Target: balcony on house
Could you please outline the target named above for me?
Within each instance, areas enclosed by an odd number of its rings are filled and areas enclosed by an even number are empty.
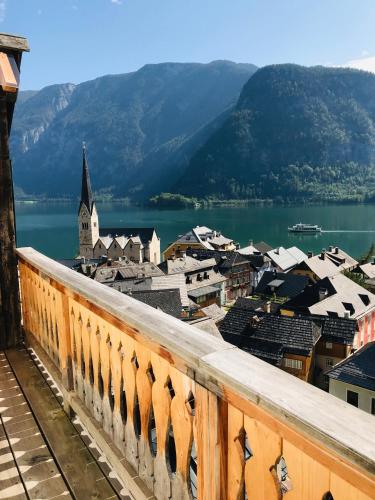
[[[8,463],[14,466],[6,468],[0,454],[0,484],[7,485],[6,498],[111,498],[120,497],[170,499],[280,499],[353,499],[362,500],[375,498],[375,418],[227,343],[71,270],[30,248],[18,249],[21,304],[27,350],[23,348],[5,350],[0,359],[2,448],[7,450]],[[94,464],[87,462],[83,471],[81,454],[87,451],[78,446],[70,453],[69,443],[73,438],[66,422],[68,416],[80,420],[125,486],[125,493],[114,490]],[[29,480],[34,467],[40,467],[40,460],[30,461],[25,470],[24,455],[17,447],[30,426],[30,418],[38,431],[26,439],[31,451],[42,447],[50,464],[56,464],[57,471]],[[61,394],[65,412],[58,410],[58,400],[41,403],[50,388],[38,380],[39,370],[46,371],[51,383]],[[18,427],[10,428],[15,416]],[[61,435],[65,427],[69,435]],[[19,396],[23,402],[14,403]]]

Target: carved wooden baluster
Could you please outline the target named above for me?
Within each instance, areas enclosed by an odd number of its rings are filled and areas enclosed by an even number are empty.
[[[29,320],[28,332],[26,333],[31,333],[35,336],[36,326],[37,310],[36,306],[35,293],[35,288],[34,273],[27,269],[28,283],[27,293],[29,297],[29,303],[30,307]]]
[[[124,439],[125,433],[125,421],[121,412],[122,398],[124,397],[122,393],[123,389],[122,384],[122,366],[124,355],[120,332],[119,333],[114,327],[111,336],[113,340],[112,343],[112,348],[110,354],[110,361],[112,381],[114,393],[113,427],[113,437],[116,445],[125,455],[125,443]]]
[[[39,341],[42,347],[47,351],[47,347],[46,342],[44,326],[44,319],[43,296],[41,278],[37,277],[37,284],[36,295],[38,314],[38,318],[36,331],[37,337],[36,337]]]
[[[100,367],[103,386],[102,404],[103,414],[103,428],[111,438],[113,434],[112,397],[112,387],[110,367],[110,362],[112,347],[111,337],[107,325],[102,325],[103,332],[100,344]]]
[[[70,325],[70,339],[71,343],[70,348],[72,359],[72,369],[73,387],[75,391],[79,394],[78,387],[78,380],[77,375],[79,370],[81,370],[80,364],[81,354],[81,346],[80,331],[80,327],[76,313],[71,301],[68,298],[67,302],[68,314],[69,315],[67,319]],[[79,344],[78,341],[78,336],[79,338]]]
[[[176,449],[176,475],[172,482],[172,488],[173,498],[184,499],[191,499],[190,472],[190,466],[191,448],[193,440],[193,414],[192,409],[189,404],[189,396],[194,393],[194,385],[193,380],[172,367],[170,367],[170,374],[175,394],[171,402],[171,418]]]
[[[21,304],[22,320],[24,329],[27,331],[28,329],[28,318],[30,306],[29,304],[30,296],[26,294],[27,286],[27,280],[25,266],[21,263],[19,263],[20,286]]]
[[[141,425],[141,432],[138,445],[139,455],[139,474],[152,492],[154,483],[153,470],[153,458],[151,450],[150,435],[150,420],[152,404],[152,385],[154,381],[153,371],[151,369],[151,357],[150,352],[143,346],[138,345],[137,352],[137,358],[139,365],[136,376],[136,382],[139,405]]]
[[[123,369],[123,377],[126,397],[127,411],[127,419],[125,427],[125,455],[130,464],[138,471],[138,442],[135,430],[135,415],[136,393],[136,374],[137,368],[135,365],[135,342],[130,337],[123,335],[124,348]]]
[[[42,280],[41,285],[41,300],[42,306],[43,330],[43,334],[45,349],[49,355],[51,354],[50,337],[48,317],[48,313],[46,295],[46,289],[44,280]]]
[[[28,270],[24,264],[19,263],[21,283],[22,305],[22,311],[23,327],[26,332],[30,332],[31,324],[32,309],[32,305],[31,301],[32,297],[29,288],[30,288],[29,281]]]
[[[244,466],[245,464],[243,443],[244,431],[243,427],[244,423],[244,418],[243,413],[231,405],[228,405],[228,488],[228,499],[239,500],[243,498],[244,482]]]
[[[60,367],[59,358],[58,348],[57,331],[57,323],[56,306],[56,302],[55,291],[49,285],[49,291],[48,298],[50,306],[50,323],[51,341],[52,345],[53,359],[58,367]]]
[[[101,375],[100,370],[100,366],[101,362],[100,357],[100,346],[102,335],[98,325],[92,329],[90,337],[91,361],[91,366],[93,373],[92,399],[93,403],[90,410],[97,421],[101,423],[102,421],[102,395],[100,392]]]
[[[273,475],[270,469],[274,465],[281,454],[281,437],[270,429],[266,427],[259,421],[245,415],[244,418],[244,426],[251,449],[252,457],[246,461],[245,470],[245,481],[248,498],[256,498],[260,500],[268,500],[277,499],[279,495],[278,489]]]
[[[85,315],[86,316],[82,316],[83,321],[82,330],[82,344],[84,364],[84,375],[83,380],[84,396],[84,400],[87,408],[92,412],[92,402],[93,398],[92,394],[93,390],[93,381],[89,379],[92,377],[92,362],[91,358],[90,345],[90,339],[92,331],[91,323],[89,318]]]
[[[171,397],[167,385],[169,374],[169,363],[156,354],[151,353],[151,362],[155,379],[152,389],[152,400],[156,429],[157,453],[154,462],[154,479],[155,477],[154,492],[155,496],[160,500],[168,500],[171,496],[171,483],[166,456],[166,451],[168,440],[168,436],[170,421],[170,413]]]

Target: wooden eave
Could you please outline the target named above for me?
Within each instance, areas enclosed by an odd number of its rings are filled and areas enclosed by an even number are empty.
[[[28,42],[26,38],[19,36],[2,33],[0,33],[0,50],[20,52],[28,52],[30,51]]]

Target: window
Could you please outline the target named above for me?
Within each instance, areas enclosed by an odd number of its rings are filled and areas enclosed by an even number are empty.
[[[330,358],[326,358],[326,368],[330,368],[334,365],[333,361],[334,360]]]
[[[94,227],[97,227],[97,223],[95,221],[93,224]]]
[[[332,349],[332,342],[326,342],[326,349]]]
[[[347,402],[352,405],[356,407],[358,407],[358,393],[350,390],[347,390]]]
[[[89,223],[83,222],[82,225],[82,229],[84,230],[88,230],[89,225],[87,224]]]
[[[302,369],[303,365],[301,360],[292,359],[286,358],[284,358],[284,366],[288,368],[297,369]]]
[[[371,414],[374,415],[375,415],[375,398],[372,398],[371,401]]]

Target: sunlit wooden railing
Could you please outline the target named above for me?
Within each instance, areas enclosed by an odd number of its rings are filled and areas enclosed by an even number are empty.
[[[375,418],[241,351],[229,344],[76,273],[29,248],[18,250],[24,327],[30,344],[36,349],[42,348],[57,369],[65,389],[79,398],[86,409],[104,430],[108,438],[120,451],[154,496],[160,499],[226,499],[277,499],[284,495],[291,500],[334,498],[361,500],[375,498]]]

